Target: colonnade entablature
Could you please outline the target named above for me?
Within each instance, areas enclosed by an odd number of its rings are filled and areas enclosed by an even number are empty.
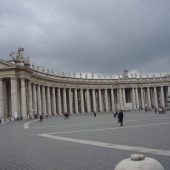
[[[83,74],[79,77],[69,75],[67,77],[65,73],[56,75],[48,70],[48,72],[40,71],[40,67],[31,66],[29,58],[25,59],[23,55],[23,49],[19,48],[16,54],[12,53],[11,56],[13,58],[9,61],[0,60],[0,119],[2,120],[11,119],[22,116],[23,118],[30,117],[37,114],[40,115],[59,115],[65,112],[76,113],[106,112],[111,112],[119,109],[126,110],[131,110],[148,108],[169,107],[168,98],[170,95],[170,76],[164,75],[156,77],[156,75],[151,77],[147,76],[146,77],[135,75],[129,76],[127,71],[120,76],[114,76],[106,77],[92,75],[92,77],[88,76],[83,77]]]

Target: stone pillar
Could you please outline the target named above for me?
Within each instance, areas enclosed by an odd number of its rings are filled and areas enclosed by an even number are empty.
[[[164,96],[163,86],[161,86],[161,106],[164,107],[165,107],[165,103]]]
[[[157,91],[156,87],[154,87],[154,105],[157,109],[158,105],[157,92]]]
[[[86,93],[87,101],[87,112],[90,113],[91,111],[90,107],[89,94],[89,89],[86,89]]]
[[[15,78],[11,78],[11,106],[12,118],[15,118],[19,116],[18,113],[18,105],[17,100],[18,102],[17,95],[18,97],[17,84],[17,79]]]
[[[125,88],[122,88],[123,96],[123,104],[124,108],[126,105],[126,101],[125,92]]]
[[[166,96],[170,96],[170,86],[168,86],[168,95]]]
[[[58,114],[62,114],[61,105],[61,97],[60,88],[57,88],[57,102],[58,110]]]
[[[132,99],[133,103],[132,101],[133,105],[133,109],[136,109],[136,104],[135,95],[135,91],[133,87],[132,90]]]
[[[93,106],[93,112],[96,112],[96,102],[95,89],[92,89],[92,94]]]
[[[37,114],[37,97],[36,86],[37,85],[33,84],[33,102],[34,114]]]
[[[103,108],[102,105],[103,107],[102,103],[101,90],[102,89],[98,89],[99,101],[99,112],[102,112],[103,110]]]
[[[151,104],[150,91],[149,87],[147,87],[147,91],[148,99],[148,107],[151,108]]]
[[[41,96],[40,85],[37,85],[37,92],[38,98],[37,102],[38,108],[38,115],[42,115],[41,101]]]
[[[115,110],[114,99],[114,93],[112,88],[111,90],[111,106],[113,108],[111,108],[113,112]]]
[[[83,89],[80,89],[81,102],[81,113],[84,113],[84,102]]]
[[[33,109],[32,106],[33,108],[32,103],[32,89],[31,82],[29,79],[28,84],[28,108],[29,116],[32,116],[33,114]]]
[[[3,81],[0,77],[0,119],[3,124],[4,122],[4,104],[3,91]]]
[[[25,83],[25,79],[22,78],[21,81],[21,114],[24,119],[27,117],[26,104],[26,92]]]
[[[105,89],[105,94],[104,92],[105,98],[105,111],[108,112],[108,98],[107,89]]]
[[[78,102],[77,89],[74,89],[74,97],[75,109],[75,113],[78,113]]]
[[[55,91],[55,87],[52,87],[52,112],[55,116],[56,114],[56,100]]]
[[[42,112],[45,116],[47,114],[46,103],[45,90],[45,86],[42,86]]]
[[[139,108],[139,99],[138,88],[136,88],[136,106],[138,110]]]
[[[69,111],[72,115],[73,112],[72,103],[72,93],[70,88],[69,91]]]
[[[63,111],[64,113],[67,112],[67,107],[66,94],[66,90],[67,89],[63,88]]]
[[[123,89],[119,88],[119,107],[122,111],[123,108],[123,104],[122,95],[122,90]]]
[[[50,115],[51,115],[51,102],[50,91],[50,87],[47,87],[47,114]]]
[[[141,86],[141,102],[142,108],[143,110],[145,106],[144,105],[144,99],[143,92],[143,88]]]

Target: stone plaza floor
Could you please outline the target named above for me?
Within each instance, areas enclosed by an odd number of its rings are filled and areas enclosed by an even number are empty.
[[[134,111],[132,112],[124,112],[124,126],[120,127],[116,119],[112,113],[97,113],[97,117],[93,117],[93,114],[83,114],[71,115],[69,119],[65,119],[61,116],[43,119],[42,125],[38,119],[23,121],[10,122],[0,126],[0,170],[113,170],[120,160],[128,158],[132,154],[139,153],[157,160],[162,164],[165,170],[170,169],[170,110],[165,114],[156,114],[153,112]]]

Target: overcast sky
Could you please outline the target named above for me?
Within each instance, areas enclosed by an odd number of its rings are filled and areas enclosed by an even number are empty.
[[[19,47],[23,47],[25,56],[30,56],[31,62],[47,68],[68,72],[85,72],[111,74],[119,74],[124,70],[135,71],[143,73],[164,72],[170,72],[170,0],[0,0],[0,59],[10,59],[9,55],[12,50],[14,51]]]

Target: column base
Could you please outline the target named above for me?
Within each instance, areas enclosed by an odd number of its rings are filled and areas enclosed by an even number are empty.
[[[5,122],[4,118],[0,118],[0,124],[4,124]]]
[[[13,121],[14,121],[14,117],[11,117],[10,120]],[[7,120],[8,120],[8,119],[7,118]]]

